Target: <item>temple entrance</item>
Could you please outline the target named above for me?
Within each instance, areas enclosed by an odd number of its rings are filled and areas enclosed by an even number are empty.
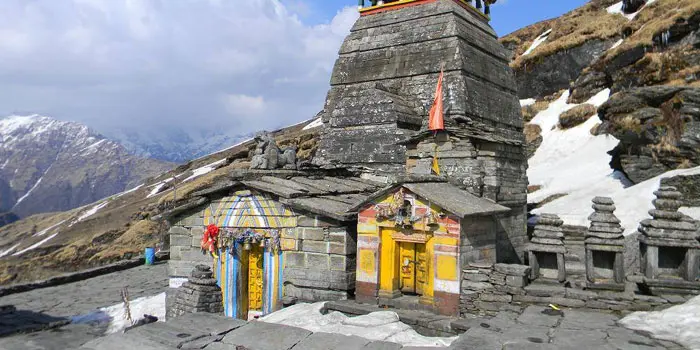
[[[262,311],[263,289],[263,251],[261,247],[255,246],[249,253],[248,278],[248,287],[249,311]]]
[[[426,248],[424,243],[398,242],[399,248],[398,252],[399,256],[399,261],[400,289],[403,294],[410,294],[423,295],[427,284],[428,270],[426,252]]]

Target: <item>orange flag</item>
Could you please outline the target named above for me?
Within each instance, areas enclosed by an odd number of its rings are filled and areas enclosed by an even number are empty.
[[[435,94],[434,102],[431,108],[429,116],[429,130],[444,130],[443,105],[442,89],[443,81],[443,71],[441,70]]]

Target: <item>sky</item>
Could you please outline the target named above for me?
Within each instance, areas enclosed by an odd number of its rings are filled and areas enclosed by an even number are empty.
[[[312,118],[321,110],[328,90],[331,71],[340,45],[357,18],[357,0],[1,0],[0,5],[0,115],[38,113],[59,119],[82,122],[108,136],[120,130],[138,131],[147,137],[170,130],[184,131],[194,137],[211,132],[239,135],[262,129],[272,129]],[[492,9],[492,24],[500,36],[531,23],[557,16],[581,5],[585,0],[501,0]]]

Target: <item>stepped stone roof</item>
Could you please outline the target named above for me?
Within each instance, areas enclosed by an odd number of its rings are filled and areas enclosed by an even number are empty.
[[[322,172],[286,170],[249,170],[245,169],[232,172],[227,180],[215,184],[202,191],[194,192],[192,197],[185,203],[164,213],[163,217],[172,217],[207,203],[213,195],[242,188],[251,189],[275,195],[280,202],[292,208],[303,210],[322,215],[340,221],[352,221],[356,214],[352,209],[359,203],[363,202],[373,193],[380,189],[383,184],[346,174],[334,174]]]
[[[659,190],[654,192],[656,199],[652,201],[655,208],[649,211],[653,219],[646,219],[641,222],[638,230],[641,234],[639,238],[641,241],[651,245],[700,248],[700,241],[697,240],[700,236],[700,227],[697,221],[688,218],[677,210],[684,204],[681,200],[682,194],[675,189],[677,188],[670,186],[661,186]]]
[[[608,197],[596,197],[592,200],[593,204],[592,207],[595,211],[587,218],[592,222],[586,233],[586,237],[585,242],[591,244],[608,245],[623,246],[624,242],[623,229],[620,224],[620,220],[613,213],[616,209],[613,200]]]
[[[387,194],[399,187],[404,187],[417,195],[446,210],[460,217],[474,216],[479,215],[491,215],[501,213],[509,212],[510,209],[485,198],[478,197],[449,183],[443,182],[419,182],[415,183],[400,183],[389,186],[367,197],[364,202],[351,209],[355,211],[369,202]]]
[[[535,251],[566,254],[566,249],[564,243],[564,235],[562,229],[563,221],[556,214],[542,214],[537,222],[533,233],[533,237],[526,249],[530,251]]]

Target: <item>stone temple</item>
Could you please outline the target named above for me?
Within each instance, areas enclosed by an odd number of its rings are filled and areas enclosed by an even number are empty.
[[[660,188],[650,218],[639,225],[639,242],[620,227],[612,198],[594,197],[589,227],[579,234],[556,215],[541,214],[530,238],[526,227],[527,171],[522,118],[506,51],[498,42],[485,10],[494,1],[438,0],[374,1],[359,10],[361,15],[340,49],[324,108],[319,114],[320,127],[306,134],[301,128],[280,139],[273,133],[256,135],[257,146],[239,150],[248,157],[227,176],[194,192],[162,215],[171,223],[169,276],[172,287],[187,281],[171,308],[175,314],[200,309],[218,311],[213,293],[219,288],[224,316],[251,320],[297,302],[327,301],[325,309],[345,312],[393,307],[457,317],[486,314],[530,304],[609,310],[649,310],[684,301],[700,292],[699,224],[678,212],[680,193],[671,188]],[[439,317],[440,334],[453,334],[470,328],[469,320],[449,322]],[[428,119],[442,100],[445,128],[430,131]],[[201,264],[212,267],[212,271],[195,270]],[[297,131],[299,141],[290,143]]]
[[[369,174],[388,176],[408,173],[430,175],[429,164],[436,152],[442,175],[451,183],[477,196],[489,199],[509,208],[509,213],[499,214],[498,261],[522,262],[526,213],[527,162],[523,149],[523,121],[506,50],[497,41],[497,36],[488,23],[488,17],[470,5],[468,1],[418,1],[399,6],[368,8],[354,26],[342,46],[331,77],[331,87],[321,116],[327,128],[321,137],[314,163],[323,168],[341,167],[358,169]],[[447,134],[442,138],[434,138],[426,131],[427,113],[431,106],[440,69],[444,70],[445,123]]]
[[[462,270],[471,263],[523,263],[526,243],[526,164],[522,117],[506,50],[499,44],[483,7],[494,1],[436,0],[379,1],[359,10],[361,15],[341,47],[331,78],[327,100],[319,116],[323,123],[314,155],[302,162],[295,159],[294,148],[280,149],[271,135],[259,134],[256,149],[250,149],[250,167],[232,172],[227,180],[195,193],[193,197],[163,215],[170,221],[171,262],[168,269],[173,287],[183,282],[197,264],[211,265],[223,298],[223,313],[230,317],[248,319],[267,314],[296,301],[340,300],[351,299],[381,305],[410,305],[441,314],[459,316]],[[428,131],[428,115],[434,101],[441,72],[444,130]],[[201,236],[212,226],[219,230],[213,246],[200,247]]]

